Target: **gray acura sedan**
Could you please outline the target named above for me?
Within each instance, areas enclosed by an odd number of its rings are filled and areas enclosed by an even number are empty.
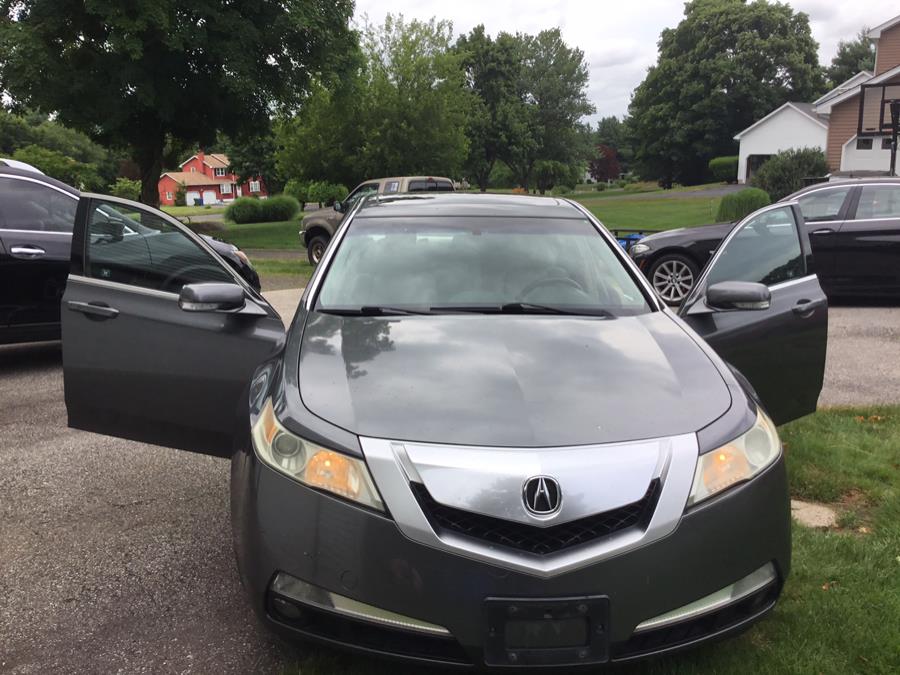
[[[790,567],[790,507],[777,425],[814,411],[822,384],[828,312],[796,203],[767,207],[736,225],[677,314],[668,309],[610,234],[580,205],[565,200],[491,195],[435,194],[365,199],[346,216],[311,280],[286,333],[276,312],[194,234],[184,229],[162,268],[139,264],[132,250],[140,241],[111,241],[104,231],[103,210],[122,207],[152,215],[152,208],[91,194],[80,199],[62,321],[66,404],[73,427],[232,459],[232,528],[240,575],[254,611],[273,629],[285,635],[423,663],[483,667],[575,666],[624,661],[674,650],[743,630],[774,607]]]

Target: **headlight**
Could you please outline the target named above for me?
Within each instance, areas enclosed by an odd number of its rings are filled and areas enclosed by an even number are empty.
[[[773,463],[780,456],[781,444],[774,424],[762,410],[758,409],[757,421],[750,430],[736,439],[711,452],[707,453],[699,457],[691,492],[686,505],[690,506],[696,504],[734,485],[748,480]]]
[[[375,487],[364,461],[318,446],[295,435],[284,428],[276,418],[271,399],[267,399],[252,430],[253,445],[259,458],[270,467],[308,486],[329,492],[380,511],[384,511],[384,505]]]
[[[646,244],[637,243],[632,246],[629,250],[630,255],[634,256],[648,252],[652,248]]]

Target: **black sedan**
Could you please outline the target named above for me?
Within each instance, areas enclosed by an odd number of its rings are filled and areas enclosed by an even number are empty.
[[[60,339],[60,302],[68,276],[72,235],[80,193],[75,188],[33,170],[0,166],[0,344]],[[152,241],[146,235],[163,235],[173,227],[174,219],[157,210],[153,222],[137,219],[128,214],[108,209],[105,213],[108,239]],[[220,256],[257,292],[260,287],[259,277],[244,253],[235,246],[204,235],[203,241]],[[144,246],[145,255],[149,253],[149,246]]]
[[[781,200],[785,202],[797,200],[817,259],[816,271],[825,292],[830,296],[870,295],[900,297],[900,178],[837,181],[810,186]],[[733,226],[732,222],[666,231],[644,237],[631,247],[630,254],[663,299],[670,304],[678,304],[687,296],[710,257]]]

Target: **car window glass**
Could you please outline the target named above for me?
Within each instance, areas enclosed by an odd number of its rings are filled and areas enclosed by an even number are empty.
[[[397,193],[399,190],[399,185],[400,185],[399,181],[390,181],[386,183],[384,192],[386,194]]]
[[[438,310],[441,306],[494,307],[508,303],[537,303],[577,309],[603,309],[618,315],[649,312],[645,297],[612,248],[587,219],[513,219],[483,218],[423,219],[410,217],[359,219],[353,222],[336,252],[324,280],[318,300],[320,308],[358,308],[363,306],[422,307]]]
[[[91,202],[88,227],[88,274],[93,277],[156,290],[178,293],[184,284],[206,282],[235,282],[234,277],[221,266],[219,262],[176,227],[160,215],[135,205],[96,200]]]
[[[837,220],[846,197],[850,191],[849,185],[848,187],[824,189],[803,195],[797,200],[804,218],[808,222]]]
[[[453,191],[453,185],[448,181],[422,180],[411,180],[408,185],[408,192],[419,192],[423,191],[434,192],[448,192]]]
[[[347,206],[353,206],[361,199],[367,196],[377,193],[378,188],[378,184],[368,184],[360,187],[349,196],[346,201]]]
[[[786,206],[761,213],[740,226],[740,230],[728,241],[711,268],[707,280],[707,286],[723,281],[744,281],[760,283],[769,286],[803,276],[805,267],[792,209]]]
[[[866,186],[862,187],[856,214],[856,219],[900,218],[900,186],[894,185],[879,185],[877,186]]]
[[[77,202],[72,196],[48,186],[35,182],[5,177],[0,179],[0,229],[23,230],[42,232],[54,232],[71,233],[73,229]]]

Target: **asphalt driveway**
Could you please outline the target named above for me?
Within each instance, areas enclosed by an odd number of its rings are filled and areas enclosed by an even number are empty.
[[[0,347],[0,663],[0,672],[33,673],[42,672],[272,672],[284,666],[283,656],[272,637],[259,628],[242,595],[233,559],[228,511],[228,461],[75,431],[67,429],[59,344],[43,345]],[[900,403],[900,308],[836,307],[831,312],[828,370],[822,404]],[[270,298],[289,320],[297,301],[297,292],[280,291]]]

